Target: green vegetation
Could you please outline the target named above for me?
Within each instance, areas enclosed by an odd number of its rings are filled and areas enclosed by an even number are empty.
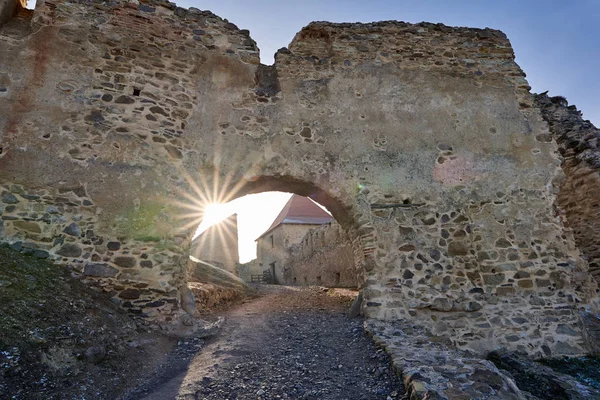
[[[52,301],[57,298],[49,294],[65,291],[64,274],[64,268],[57,266],[46,260],[42,260],[16,252],[6,245],[0,245],[0,349],[5,348],[10,345],[30,343],[34,340],[37,319],[48,316],[46,312],[53,309]]]
[[[139,207],[131,207],[125,212],[117,227],[119,235],[142,241],[155,242],[160,241],[163,237],[168,236],[168,232],[171,228],[168,219],[168,212],[167,208],[164,204],[156,202],[149,202],[141,204]]]
[[[100,293],[71,277],[68,269],[49,261],[20,253],[5,245],[0,246],[0,398],[27,399],[70,399],[97,398],[96,393],[106,394],[106,398],[118,398],[117,394],[128,384],[128,376],[142,371],[140,360],[121,352],[130,341],[138,339],[135,322],[104,293]],[[96,349],[94,354],[104,354],[99,358],[92,359],[87,354],[88,349]]]
[[[143,236],[137,236],[133,238],[136,240],[142,242],[160,242],[161,240],[161,238],[157,236],[145,235],[141,235]]]

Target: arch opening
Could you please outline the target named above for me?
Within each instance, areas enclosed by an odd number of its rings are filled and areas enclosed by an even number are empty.
[[[290,177],[275,177],[263,176],[239,184],[228,190],[235,195],[229,196],[230,201],[217,205],[206,200],[200,206],[203,211],[203,221],[194,234],[191,247],[190,280],[195,280],[194,273],[199,261],[221,267],[247,283],[260,282],[290,285],[312,285],[357,288],[363,280],[355,254],[362,254],[362,250],[356,248],[359,244],[351,215],[341,201],[312,183]]]

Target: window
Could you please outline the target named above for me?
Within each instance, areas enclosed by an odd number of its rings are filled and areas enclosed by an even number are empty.
[[[274,248],[274,240],[273,235],[270,235],[270,237],[271,247]]]

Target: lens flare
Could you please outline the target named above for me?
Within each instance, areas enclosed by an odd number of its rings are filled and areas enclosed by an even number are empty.
[[[204,216],[202,221],[198,227],[195,234],[193,238],[197,237],[207,229],[216,224],[222,221],[233,214],[234,212],[228,204],[212,203],[205,206],[204,212]]]

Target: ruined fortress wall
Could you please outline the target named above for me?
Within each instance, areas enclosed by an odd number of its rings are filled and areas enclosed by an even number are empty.
[[[572,230],[577,244],[589,262],[589,270],[596,282],[600,282],[600,233],[597,228],[600,222],[600,152],[598,148],[600,137],[600,130],[589,121],[583,120],[581,112],[574,106],[569,106],[567,101],[559,96],[551,98],[545,94],[535,96],[537,106],[541,111],[544,118],[548,123],[552,137],[548,135],[544,139],[550,141],[553,137],[559,145],[559,151],[564,160],[562,165],[565,175],[564,179],[561,183],[558,195],[558,201],[561,211],[565,213],[567,227]]]
[[[284,89],[286,73],[311,80],[335,71],[332,81],[346,79],[339,92],[323,91],[320,98],[345,98],[352,105],[345,109],[346,121],[334,120],[338,134],[359,129],[348,122],[360,124],[361,131],[353,134],[369,136],[376,151],[369,155],[380,176],[368,176],[372,166],[354,170],[374,212],[371,226],[361,226],[360,233],[376,237],[376,246],[369,248],[377,262],[367,279],[365,311],[368,315],[390,320],[409,317],[430,321],[434,334],[451,336],[456,344],[474,348],[504,345],[529,352],[532,346],[548,355],[553,351],[574,352],[585,343],[573,339],[578,329],[577,305],[595,297],[595,287],[569,233],[565,233],[554,211],[555,194],[554,177],[560,175],[554,144],[544,140],[549,131],[533,104],[524,75],[516,65],[509,43],[500,32],[453,29],[437,25],[405,26],[401,34],[386,35],[398,24],[332,25],[315,23],[302,30],[290,47],[291,54],[278,53],[277,64]],[[360,113],[365,98],[373,106],[368,112]],[[369,72],[375,67],[382,75]]]
[[[556,144],[544,139],[549,129],[539,114],[506,36],[499,31],[448,27],[439,24],[390,22],[367,24],[312,23],[301,31],[288,48],[277,52],[275,67],[260,66],[257,47],[247,32],[208,12],[182,9],[158,0],[139,3],[82,1],[39,1],[28,31],[17,34],[10,20],[0,31],[0,94],[0,173],[3,240],[42,257],[52,257],[83,275],[86,281],[110,293],[133,313],[160,323],[172,321],[181,313],[179,295],[187,280],[186,258],[195,217],[194,199],[225,197],[229,199],[262,190],[285,190],[312,196],[328,208],[350,235],[364,297],[364,315],[382,320],[411,319],[431,329],[435,335],[451,338],[457,346],[482,352],[501,345],[538,355],[582,353],[585,345],[578,322],[578,307],[595,307],[596,287],[571,235],[555,212],[556,179],[561,173]]]
[[[197,216],[193,220],[178,219],[176,201],[190,201],[182,194],[190,184],[185,179],[184,155],[193,160],[191,170],[204,167],[212,172],[211,159],[200,154],[205,150],[200,137],[190,140],[181,138],[193,112],[212,103],[202,93],[214,94],[221,78],[229,76],[227,65],[234,59],[238,60],[232,71],[235,80],[252,86],[258,53],[248,34],[210,13],[146,3],[141,5],[120,1],[107,4],[100,1],[61,2],[38,2],[27,37],[15,31],[9,23],[3,27],[0,50],[0,80],[4,90],[0,95],[0,129],[2,133],[1,176],[4,200],[3,215],[5,240],[42,256],[48,253],[84,276],[86,281],[110,293],[133,314],[160,321],[170,321],[179,314],[179,287],[185,282],[190,234],[200,222]],[[207,80],[197,72],[204,62]],[[188,222],[192,222],[187,232],[177,229]],[[215,51],[219,40],[228,50]],[[198,214],[197,210],[186,208],[181,212]]]
[[[282,284],[286,281],[285,271],[289,270],[288,259],[289,255],[288,250],[291,246],[299,243],[310,229],[319,226],[311,224],[304,224],[282,223],[276,227],[271,231],[257,240],[257,256],[259,265],[263,271],[268,271],[274,274],[275,283]],[[272,269],[272,264],[274,264],[274,272]]]
[[[349,238],[339,224],[334,222],[311,229],[306,234],[301,242],[289,248],[286,260],[286,268],[284,272],[284,283],[294,285],[320,285],[328,287],[357,287],[357,278],[352,245]]]

